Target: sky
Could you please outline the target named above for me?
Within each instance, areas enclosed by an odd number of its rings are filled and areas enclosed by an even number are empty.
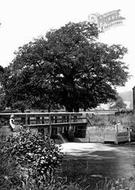
[[[118,89],[119,92],[127,91],[132,89],[135,85],[135,69],[134,65],[135,49],[134,45],[135,43],[135,24],[134,20],[135,16],[134,1],[132,0],[69,0],[0,0],[0,22],[2,23],[0,27],[0,65],[4,66],[8,66],[15,56],[14,52],[18,50],[18,47],[22,46],[27,43],[38,37],[43,36],[51,29],[58,28],[66,24],[71,21],[72,22],[88,21],[88,15],[95,13],[103,14],[111,11],[119,9],[121,10],[120,15],[126,18],[121,26],[113,27],[109,30],[99,35],[99,39],[105,43],[112,44],[121,44],[127,48],[128,52],[125,56],[123,61],[125,61],[129,68],[129,74],[132,75],[124,87]]]

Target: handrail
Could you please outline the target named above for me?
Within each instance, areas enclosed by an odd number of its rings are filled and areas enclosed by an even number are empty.
[[[4,117],[8,119],[8,122],[10,119],[10,124],[14,129],[14,122],[11,122],[11,116],[14,116],[15,120],[19,122],[22,125],[26,126],[35,125],[37,124],[37,126],[39,125],[43,126],[47,125],[62,124],[66,124],[66,123],[70,125],[70,124],[79,123],[85,123],[87,122],[83,120],[87,118],[81,113],[67,112],[61,112],[55,113],[57,112],[44,113],[38,112],[34,113],[32,112],[30,113],[0,113],[0,118],[2,118]]]
[[[31,112],[25,113],[27,112],[23,113],[19,113],[21,112],[15,113],[9,112],[11,113],[0,113],[0,116],[9,116],[13,114],[16,116],[23,115],[21,116],[30,115],[47,115],[45,116],[51,115],[55,116],[56,115],[78,115],[79,116],[80,115],[81,117],[82,113],[80,112],[48,112],[50,113],[44,112]]]

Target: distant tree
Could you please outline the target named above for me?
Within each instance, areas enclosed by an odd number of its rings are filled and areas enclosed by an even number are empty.
[[[0,68],[0,110],[3,110],[5,105],[4,101],[5,97],[5,95],[2,83],[3,79],[4,73],[5,72],[3,67],[1,65]]]
[[[4,74],[4,69],[0,64],[0,76],[3,72]]]
[[[48,107],[48,110],[52,105],[65,106],[67,111],[77,111],[81,108],[86,109],[95,107],[100,103],[107,103],[109,99],[115,99],[116,93],[115,86],[123,86],[127,80],[128,76],[128,69],[122,59],[127,50],[127,49],[120,45],[115,45],[109,46],[106,44],[98,42],[98,30],[96,26],[86,22],[80,23],[70,23],[56,30],[51,30],[47,33],[45,38],[36,39],[32,42],[30,42],[22,47],[16,52],[16,56],[8,68],[9,74],[6,87],[5,86],[6,92],[7,104],[12,104],[17,101],[24,101],[26,105],[33,107]]]
[[[114,102],[112,106],[109,107],[112,109],[118,109],[116,110],[126,109],[126,105],[127,106],[124,102],[121,96],[118,95],[115,102]]]

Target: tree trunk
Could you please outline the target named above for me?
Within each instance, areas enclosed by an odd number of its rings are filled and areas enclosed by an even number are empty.
[[[74,108],[74,112],[79,112],[79,107],[77,106]]]
[[[49,104],[48,108],[48,112],[52,111],[51,110],[51,105]]]
[[[64,106],[66,107],[66,111],[69,112],[73,112],[73,107],[72,107],[69,105]]]

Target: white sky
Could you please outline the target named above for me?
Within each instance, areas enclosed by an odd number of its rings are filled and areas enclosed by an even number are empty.
[[[135,84],[135,69],[134,65],[135,49],[135,20],[134,22],[135,15],[134,0],[0,0],[0,21],[2,24],[0,27],[0,65],[7,66],[11,62],[14,57],[13,52],[17,50],[19,46],[22,46],[35,38],[45,34],[48,30],[62,26],[69,22],[69,21],[76,22],[88,20],[88,15],[93,13],[97,13],[102,14],[113,10],[122,9],[120,14],[126,18],[123,25],[116,28],[112,28],[104,33],[100,37],[103,42],[111,44],[115,43],[117,44],[121,44],[128,48],[128,53],[124,59],[129,67],[130,74],[133,75],[129,81],[124,88],[120,88],[119,91],[133,90],[131,89]]]

